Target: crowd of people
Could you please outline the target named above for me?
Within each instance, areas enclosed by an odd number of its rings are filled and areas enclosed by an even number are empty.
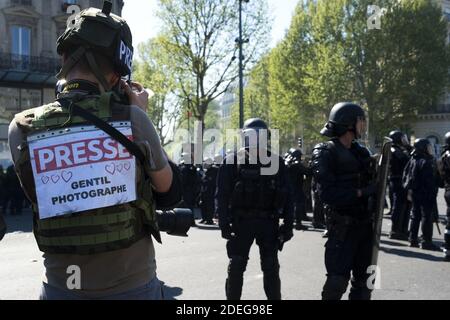
[[[6,170],[0,165],[0,214],[6,215],[7,214],[14,215],[18,215],[22,214],[23,208],[29,206],[20,184],[20,182],[14,169],[13,165],[9,166]]]

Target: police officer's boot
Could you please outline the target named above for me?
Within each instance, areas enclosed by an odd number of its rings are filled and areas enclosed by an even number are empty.
[[[427,217],[427,218],[422,219],[422,225],[423,241],[421,244],[421,248],[425,250],[436,251],[440,251],[440,248],[437,246],[432,242],[433,228],[433,222],[431,218]]]
[[[420,220],[417,219],[413,216],[411,219],[410,233],[409,238],[410,243],[410,247],[418,248],[419,246],[418,234],[420,226]]]
[[[243,275],[245,271],[247,263],[247,260],[241,257],[232,257],[230,261],[228,269],[228,278],[226,279],[226,283],[225,288],[227,300],[240,300],[241,298],[243,283]]]
[[[367,285],[366,281],[362,280],[358,280],[352,279],[351,284],[352,284],[349,295],[349,300],[370,300],[371,298],[371,294],[372,290],[370,290],[367,286]]]
[[[349,279],[345,277],[341,276],[331,276],[329,275],[323,288],[322,295],[322,300],[341,300],[341,299],[347,288]]]

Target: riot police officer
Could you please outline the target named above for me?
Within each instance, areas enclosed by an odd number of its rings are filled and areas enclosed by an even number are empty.
[[[435,166],[434,151],[430,141],[426,139],[417,139],[414,144],[414,149],[412,157],[405,168],[403,178],[403,186],[407,191],[408,197],[412,202],[412,209],[410,231],[409,239],[411,247],[419,247],[419,241],[418,234],[420,226],[422,227],[422,238],[421,249],[437,251],[440,250],[432,241],[433,231],[433,212],[438,191],[438,187],[437,174]]]
[[[201,181],[201,177],[200,172],[197,168],[193,163],[194,159],[193,153],[186,152],[182,154],[183,159],[180,163],[179,168],[181,175],[182,184],[183,188],[183,206],[190,209],[194,212],[198,205],[198,200],[200,195]]]
[[[302,221],[306,215],[306,200],[303,188],[304,185],[305,175],[310,175],[310,170],[303,165],[302,160],[302,156],[303,154],[301,150],[292,148],[285,156],[285,163],[289,179],[291,185],[292,195],[294,202],[294,206],[295,218],[296,222],[295,227],[296,230],[308,230],[308,227],[302,224]]]
[[[439,162],[439,166],[441,177],[444,183],[445,191],[445,198],[447,206],[447,220],[445,236],[444,253],[444,257],[445,261],[450,261],[450,131],[445,136],[445,145]]]
[[[214,206],[215,208],[214,200],[216,189],[216,182],[218,170],[218,167],[213,164],[213,159],[207,158],[204,162],[204,173],[202,177],[201,188],[201,199],[202,221],[199,223],[204,223],[208,225],[214,225],[213,216],[214,218]]]
[[[406,135],[399,131],[392,131],[389,136],[392,139],[393,143],[391,150],[390,172],[389,179],[389,189],[392,194],[391,208],[392,220],[392,226],[390,236],[391,239],[404,240],[408,240],[408,235],[409,213],[407,209],[407,195],[402,185],[402,178],[404,169],[409,160],[409,156],[405,147],[409,144]]]
[[[370,173],[373,164],[370,152],[357,142],[365,130],[365,112],[360,106],[352,103],[339,103],[332,108],[328,122],[320,134],[331,138],[328,142],[319,144],[314,148],[312,162],[313,173],[317,183],[318,192],[321,200],[328,208],[328,240],[325,247],[325,263],[327,271],[327,279],[323,289],[322,296],[323,300],[339,300],[345,292],[352,272],[353,277],[351,283],[350,299],[371,299],[371,289],[367,287],[368,269],[371,261],[372,233],[372,225],[368,207],[369,197],[376,193],[376,186],[369,181]]]
[[[57,41],[57,51],[62,57],[63,65],[58,77],[68,81],[55,102],[17,114],[9,127],[9,142],[15,168],[27,197],[33,205],[33,230],[39,249],[44,253],[45,275],[40,299],[52,300],[79,299],[137,300],[162,299],[162,285],[157,276],[153,239],[161,241],[157,221],[156,208],[164,209],[174,207],[181,199],[181,185],[175,166],[169,162],[156,131],[145,111],[148,105],[148,93],[137,83],[127,83],[120,78],[131,76],[133,51],[131,31],[125,20],[111,13],[112,3],[106,0],[102,9],[88,8],[75,15],[75,26],[70,25]],[[69,286],[73,265],[78,267],[82,283]],[[38,150],[39,157],[33,157],[33,150]]]
[[[279,272],[278,250],[282,249],[283,243],[291,239],[293,235],[293,210],[289,192],[284,161],[277,155],[271,154],[269,148],[260,145],[261,140],[254,142],[246,138],[245,147],[235,153],[228,155],[219,170],[217,181],[216,209],[219,216],[219,224],[223,238],[227,240],[227,253],[230,260],[228,268],[228,276],[226,280],[226,296],[228,300],[239,300],[241,296],[243,283],[243,277],[249,257],[249,252],[252,244],[255,240],[260,249],[261,265],[264,276],[263,280],[265,293],[269,300],[281,300],[281,284]],[[245,137],[254,136],[263,137],[268,130],[266,123],[260,119],[250,119],[245,123],[243,132]],[[270,163],[266,164],[261,160],[259,151],[265,151],[270,157]],[[279,165],[279,169],[274,172],[263,172],[268,167]],[[279,226],[279,218],[284,218],[283,224]]]

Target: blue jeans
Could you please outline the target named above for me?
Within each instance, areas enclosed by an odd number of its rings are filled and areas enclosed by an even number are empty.
[[[164,300],[163,289],[163,283],[156,277],[147,284],[143,286],[123,293],[101,297],[102,298],[91,299],[94,300]],[[44,282],[41,291],[40,300],[90,300],[82,296],[82,294],[69,290],[63,290],[49,285]]]

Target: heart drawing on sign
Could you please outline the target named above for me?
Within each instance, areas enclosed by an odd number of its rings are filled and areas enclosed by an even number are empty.
[[[120,164],[116,166],[116,170],[120,173],[122,172],[123,168],[123,164]]]
[[[116,168],[114,163],[110,165],[106,165],[105,168],[106,172],[107,172],[112,175],[116,174],[115,173]]]
[[[62,174],[62,178],[66,183],[70,181],[72,179],[73,175],[73,174],[74,173],[70,172],[63,171]]]
[[[130,170],[131,166],[132,165],[128,162],[127,161],[124,165],[125,170],[128,171]]]
[[[41,179],[42,182],[45,186],[50,180],[51,179],[47,176],[43,176]]]
[[[52,175],[51,179],[54,184],[55,184],[60,180],[60,176],[58,175]]]

